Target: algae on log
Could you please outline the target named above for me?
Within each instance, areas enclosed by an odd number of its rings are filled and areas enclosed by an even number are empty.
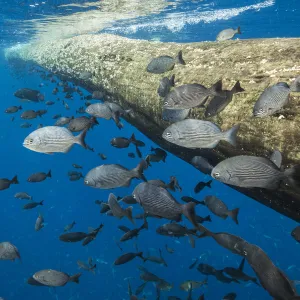
[[[19,58],[26,61],[32,61],[49,70],[77,81],[80,72],[89,71],[95,74],[90,81],[81,82],[88,90],[104,90],[106,100],[113,100],[133,108],[137,113],[134,119],[129,120],[153,140],[177,155],[188,161],[195,155],[203,155],[213,164],[229,156],[241,154],[247,154],[263,156],[269,155],[276,148],[282,152],[285,164],[300,163],[299,129],[300,125],[300,94],[292,93],[289,107],[283,113],[286,118],[270,117],[261,119],[252,117],[252,110],[255,102],[262,91],[267,87],[280,81],[290,83],[300,72],[300,39],[264,39],[228,41],[219,43],[213,42],[192,43],[186,44],[153,42],[141,40],[135,40],[109,34],[83,35],[72,38],[29,45],[6,51],[6,58]],[[225,130],[240,122],[241,126],[238,135],[238,146],[235,148],[222,142],[215,150],[190,150],[170,145],[161,138],[161,133],[169,124],[161,120],[161,101],[157,93],[160,78],[175,74],[176,86],[188,83],[200,83],[208,87],[222,78],[223,88],[230,89],[238,79],[246,92],[235,95],[231,103],[217,116],[210,119]],[[281,190],[271,191],[259,189],[236,189],[296,220],[300,221],[300,194],[282,186]],[[172,71],[159,75],[146,72],[146,67],[151,58],[163,55],[175,56],[182,49],[186,65],[176,65]],[[190,112],[190,117],[204,119],[203,109],[195,108]]]

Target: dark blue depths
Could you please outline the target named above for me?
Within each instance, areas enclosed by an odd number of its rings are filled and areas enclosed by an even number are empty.
[[[15,73],[1,55],[0,70],[1,101],[0,106],[0,136],[1,178],[11,178],[17,174],[21,183],[1,192],[0,229],[0,241],[10,241],[19,248],[22,258],[22,262],[1,261],[0,282],[0,296],[10,300],[21,299],[43,300],[58,299],[128,299],[126,278],[129,278],[134,289],[141,283],[137,266],[144,263],[137,259],[125,265],[113,267],[113,261],[122,254],[114,242],[123,235],[116,227],[121,224],[131,227],[130,222],[125,219],[121,221],[104,215],[100,215],[98,206],[93,202],[98,199],[106,201],[110,191],[97,190],[84,185],[82,180],[77,182],[70,182],[67,173],[75,162],[83,167],[83,175],[90,169],[103,163],[119,163],[129,168],[134,168],[140,159],[127,157],[128,152],[135,152],[133,145],[126,149],[118,149],[111,147],[109,142],[112,137],[121,136],[128,137],[134,132],[137,138],[143,140],[147,146],[141,149],[144,156],[149,152],[151,146],[157,146],[127,122],[121,132],[112,121],[99,120],[100,125],[88,132],[87,143],[95,149],[94,153],[75,145],[69,154],[44,155],[27,150],[22,145],[24,138],[40,124],[47,125],[54,125],[53,115],[60,113],[66,116],[74,115],[77,108],[85,103],[77,96],[67,101],[71,109],[66,111],[60,100],[48,108],[48,113],[41,118],[33,120],[31,129],[19,128],[22,122],[19,112],[15,114],[15,121],[11,121],[12,115],[5,114],[3,110],[12,105],[22,105],[24,109],[45,109],[45,104],[22,103],[12,95],[16,89],[24,87],[39,89],[46,95],[45,101],[65,97],[61,92],[56,96],[50,94],[55,85],[45,81],[45,87],[37,87],[43,82],[37,74]],[[216,195],[228,205],[229,209],[240,207],[239,226],[230,219],[224,220],[212,215],[212,222],[206,225],[212,231],[226,231],[240,236],[252,243],[259,245],[282,270],[293,280],[299,280],[299,247],[290,235],[291,230],[296,226],[295,222],[219,183],[213,180],[212,189],[204,189],[199,196],[193,194],[193,189],[197,182],[210,180],[209,176],[205,176],[188,164],[169,154],[165,163],[155,163],[144,173],[149,180],[158,178],[167,181],[171,175],[176,176],[183,189],[182,193],[177,192],[173,195],[179,200],[182,195],[193,196],[200,200],[207,195]],[[196,240],[196,248],[192,250],[187,238],[175,239],[160,236],[155,233],[156,228],[167,221],[153,219],[149,219],[149,230],[141,232],[137,240],[138,249],[146,254],[158,255],[158,249],[161,248],[168,267],[159,266],[150,262],[144,264],[146,268],[168,281],[174,283],[174,289],[170,293],[162,292],[163,300],[169,295],[176,295],[184,299],[187,295],[179,290],[179,283],[188,279],[201,281],[206,277],[194,269],[189,271],[188,267],[198,256],[199,262],[211,264],[217,269],[239,265],[241,258],[222,248],[210,238]],[[243,38],[252,38],[286,36],[297,36],[299,3],[294,2],[276,1],[274,5],[260,12],[252,11],[230,19],[207,24],[195,25],[186,25],[183,30],[185,34],[168,35],[160,32],[162,39],[184,41],[213,40],[214,34],[225,27],[240,25],[244,33]],[[97,267],[96,275],[83,271],[79,286],[71,283],[62,288],[52,289],[27,285],[26,280],[35,272],[42,269],[52,268],[72,274],[79,271],[76,263],[78,259],[86,261],[91,255],[96,261]],[[213,277],[208,277],[208,287],[193,291],[195,298],[204,292],[207,299],[220,299],[229,292],[236,292],[239,299],[270,299],[269,295],[260,287],[253,284],[222,284]],[[63,227],[76,220],[75,231],[86,231],[89,226],[95,227],[102,223],[106,224],[94,242],[83,248],[80,244],[66,244],[59,241],[58,236],[63,232]],[[44,206],[28,211],[23,211],[22,207],[27,201],[15,199],[13,195],[18,191],[25,191],[32,195],[35,201],[44,200]],[[30,183],[26,181],[30,174],[41,171],[47,172],[52,169],[52,178],[40,183]],[[44,215],[46,226],[39,232],[34,232],[34,224],[39,212]],[[123,196],[131,193],[138,181],[134,180],[130,188],[122,188],[112,191],[117,195]],[[150,283],[144,288],[148,299],[155,299],[155,287]],[[135,251],[134,240],[122,244],[123,252]],[[209,214],[208,208],[197,206],[197,213],[203,217]],[[147,32],[138,32],[132,37],[151,38]],[[220,1],[219,5],[234,7],[234,1]],[[174,249],[174,254],[166,253],[165,244]],[[245,273],[254,276],[252,269],[246,264]],[[103,162],[98,156],[99,152],[107,155],[107,160]],[[138,205],[134,205],[134,214],[141,212]],[[238,5],[251,5],[253,1],[244,1]],[[180,7],[183,11],[190,9],[187,4]],[[189,222],[184,218],[183,224],[190,226]],[[136,223],[140,226],[141,220]]]

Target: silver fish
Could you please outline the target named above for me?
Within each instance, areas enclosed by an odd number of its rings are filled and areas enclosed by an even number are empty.
[[[199,148],[212,148],[216,147],[221,140],[225,140],[234,146],[236,143],[236,137],[239,125],[234,126],[229,131],[222,132],[218,126],[211,122],[193,119],[188,119],[176,123],[171,125],[163,131],[162,137],[166,140],[172,143],[183,147],[192,149]]]
[[[13,261],[18,258],[21,259],[20,253],[19,252],[16,246],[9,242],[1,242],[0,245],[0,260],[11,260]]]
[[[188,84],[182,85],[177,87],[167,95],[163,103],[163,109],[189,109],[195,107],[204,105],[207,100],[209,96],[219,95],[222,94],[222,81],[220,80],[213,85],[209,89],[200,84]]]
[[[25,192],[18,192],[20,193],[16,193],[14,196],[15,198],[20,199],[32,200],[32,196],[31,196]]]
[[[239,26],[236,30],[231,28],[223,30],[218,34],[216,40],[219,41],[223,41],[228,40],[232,38],[237,34],[241,34],[240,28]]]
[[[54,126],[62,126],[70,123],[70,121],[75,117],[61,117],[55,122]]]
[[[157,92],[160,97],[165,97],[169,92],[172,86],[173,88],[175,84],[174,79],[175,81],[175,75],[172,75],[170,79],[167,77],[162,78],[159,84],[159,86]]]
[[[106,189],[110,189],[120,187],[129,187],[132,179],[135,178],[146,180],[142,172],[147,168],[147,163],[142,160],[135,169],[130,170],[118,164],[114,164],[102,165],[90,170],[84,179],[84,184],[95,188]]]
[[[163,109],[162,114],[162,119],[165,121],[171,122],[172,123],[184,120],[189,114],[190,113],[190,109]]]
[[[224,160],[214,167],[211,173],[212,177],[224,183],[236,186],[249,188],[252,187],[257,187],[269,189],[274,189],[278,188],[281,182],[286,181],[293,186],[299,185],[299,164],[293,167],[282,171],[275,163],[268,159],[263,157],[247,156],[236,156]]]
[[[22,144],[26,148],[36,152],[46,153],[50,153],[59,152],[65,153],[69,152],[74,144],[79,144],[84,148],[88,148],[84,141],[86,134],[86,130],[81,133],[77,136],[73,136],[73,135],[67,128],[54,126],[47,126],[36,130],[27,136]]]
[[[108,202],[110,209],[112,212],[113,216],[118,218],[121,219],[125,216],[134,224],[134,221],[132,215],[132,211],[133,207],[131,206],[127,207],[129,208],[123,209],[120,205],[116,197],[114,194],[110,193],[109,195]]]
[[[35,231],[38,231],[44,227],[44,219],[42,215],[43,214],[39,214],[39,215],[36,221],[35,226]]]

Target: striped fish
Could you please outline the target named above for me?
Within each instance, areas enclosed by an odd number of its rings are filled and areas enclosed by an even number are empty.
[[[124,209],[120,206],[118,201],[116,197],[113,193],[110,193],[109,196],[108,202],[110,209],[112,212],[113,216],[118,218],[121,219],[125,216],[133,223],[134,223],[134,221],[132,215],[132,206],[128,207],[129,208]]]
[[[193,119],[187,119],[173,124],[166,128],[162,135],[163,138],[168,141],[179,146],[192,149],[199,148],[212,148],[216,147],[218,143],[222,140],[226,141],[233,145],[237,144],[236,143],[236,137],[239,125],[234,126],[229,131],[222,132],[218,126],[211,122]]]

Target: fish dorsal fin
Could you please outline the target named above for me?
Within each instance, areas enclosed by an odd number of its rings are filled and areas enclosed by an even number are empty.
[[[244,257],[240,264],[238,269],[241,271],[243,271],[244,266],[245,262],[245,258]]]
[[[282,160],[282,156],[280,151],[276,149],[276,151],[275,149],[270,158],[270,159],[279,169],[281,168]]]

